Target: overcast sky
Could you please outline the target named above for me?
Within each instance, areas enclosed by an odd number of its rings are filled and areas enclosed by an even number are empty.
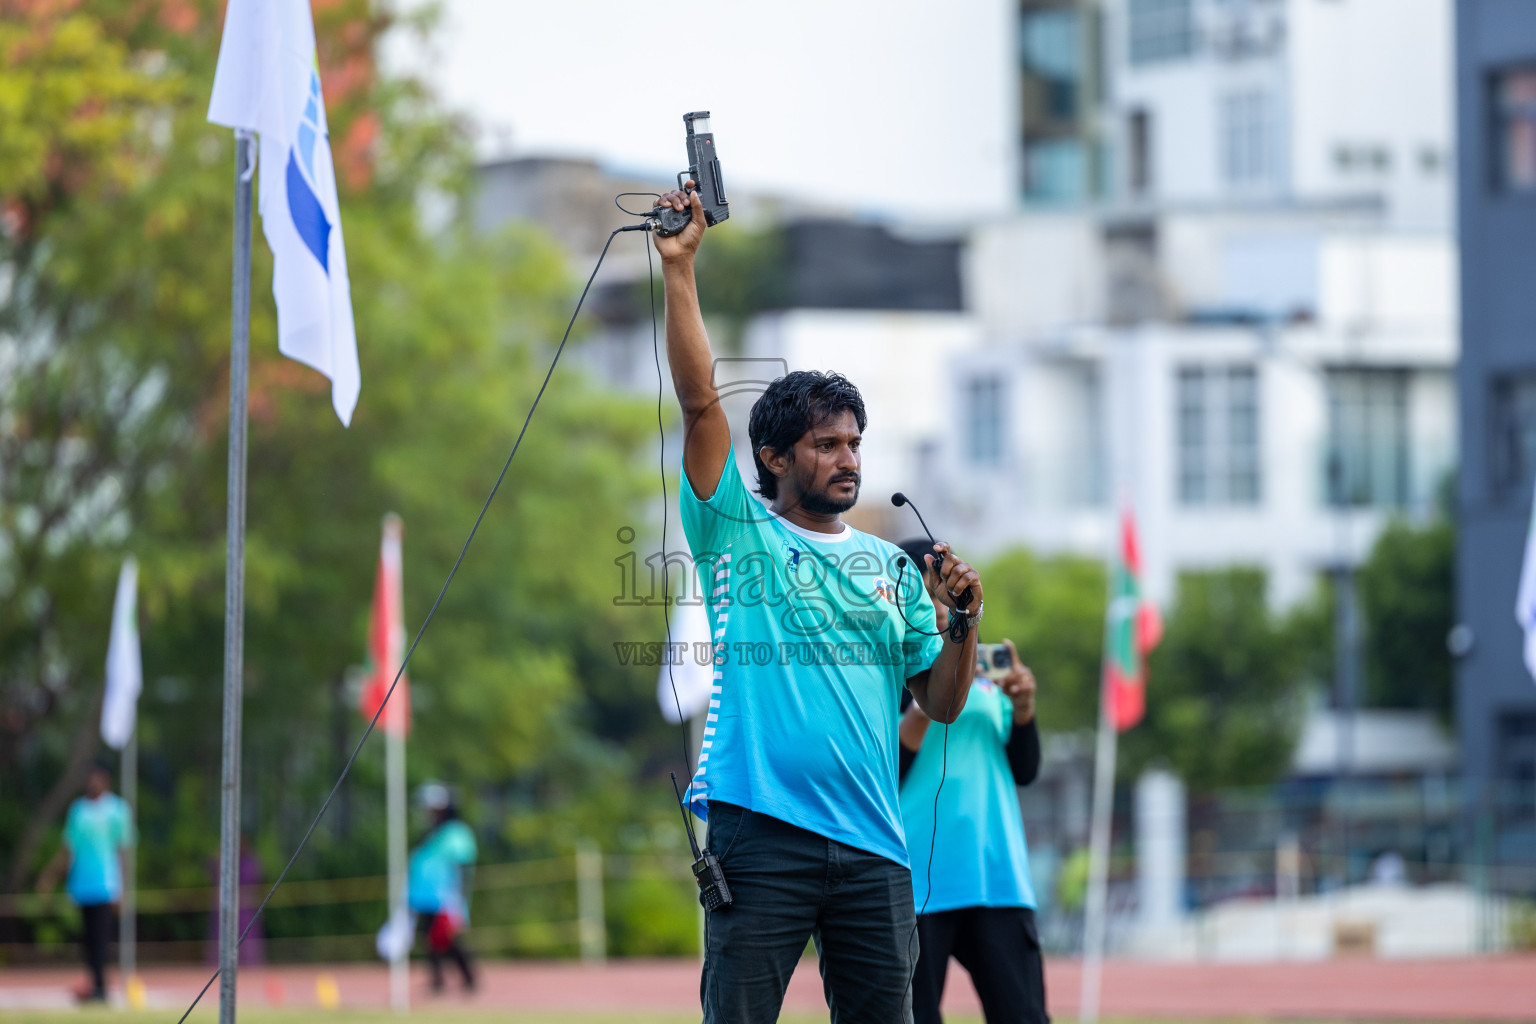
[[[484,155],[553,155],[593,157],[615,168],[669,174],[684,167],[682,112],[710,109],[728,190],[815,191],[834,202],[870,212],[937,221],[1009,207],[1016,191],[1013,4],[1008,0],[776,0],[770,3],[729,0],[691,7],[608,0],[562,0],[538,5],[499,0],[443,0],[444,18],[428,52],[396,46],[389,59],[426,75],[449,105],[467,111],[481,128],[480,149]]]

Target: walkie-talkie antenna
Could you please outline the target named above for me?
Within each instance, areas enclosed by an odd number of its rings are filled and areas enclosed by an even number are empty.
[[[674,771],[669,773],[683,818],[693,856],[697,861],[702,855],[701,851],[696,839],[695,833],[690,821],[687,807],[683,800]]]

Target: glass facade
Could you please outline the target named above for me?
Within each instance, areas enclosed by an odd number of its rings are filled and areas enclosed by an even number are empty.
[[[1002,464],[1005,449],[1006,417],[1003,382],[998,377],[977,377],[967,382],[966,389],[967,428],[966,433],[967,456],[971,463],[983,466],[998,466]]]
[[[1024,158],[1025,166],[1025,194],[1028,199],[1046,202],[1066,202],[1083,200],[1089,197],[1090,171],[1087,148],[1081,140],[1069,138],[1026,143]]]
[[[1531,492],[1536,472],[1536,370],[1521,373],[1503,374],[1493,377],[1490,397],[1489,478],[1493,499],[1497,502],[1523,503]]]
[[[1069,0],[1023,0],[1019,17],[1020,104],[1022,147],[1022,190],[1026,202],[1049,204],[1075,203],[1096,197],[1102,190],[1102,171],[1096,118],[1102,95],[1098,8],[1092,3]]]
[[[1128,45],[1130,63],[1139,65],[1184,58],[1194,54],[1196,46],[1196,29],[1193,11],[1193,0],[1129,0]]]
[[[1504,190],[1521,192],[1536,191],[1536,68],[1528,67],[1496,75],[1493,84],[1492,136],[1494,144],[1493,163],[1497,171],[1497,185]]]
[[[1329,442],[1326,472],[1328,503],[1335,506],[1402,508],[1410,501],[1410,471],[1408,421],[1408,377],[1404,371],[1386,369],[1334,371],[1328,374]]]

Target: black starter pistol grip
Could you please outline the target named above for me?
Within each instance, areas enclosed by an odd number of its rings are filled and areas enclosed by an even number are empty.
[[[683,115],[686,131],[686,146],[689,165],[687,171],[677,174],[680,189],[689,178],[695,182],[695,188],[686,190],[690,194],[696,191],[702,203],[706,226],[713,226],[729,217],[729,208],[713,134],[710,129],[710,111],[695,111]],[[655,233],[667,238],[680,233],[691,221],[691,209],[677,210],[669,206],[657,207]]]

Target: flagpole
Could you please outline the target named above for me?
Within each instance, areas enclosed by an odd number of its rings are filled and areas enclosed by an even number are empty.
[[[1118,733],[1111,716],[1109,661],[1111,654],[1111,630],[1117,597],[1115,545],[1119,542],[1118,529],[1111,529],[1110,555],[1106,561],[1106,612],[1100,687],[1100,703],[1096,741],[1093,796],[1091,809],[1088,882],[1085,896],[1084,947],[1078,1018],[1080,1024],[1094,1024],[1098,1020],[1107,911],[1107,872],[1113,804],[1113,789]]]
[[[400,687],[384,708],[382,716],[386,741],[386,834],[390,922],[397,921],[405,913],[407,853],[406,821],[407,803],[406,743],[408,723],[408,682],[393,682],[400,673],[404,653],[402,520],[392,512],[383,517],[380,585],[385,596],[384,620],[380,623],[385,641],[379,666],[380,678]],[[390,1004],[396,1015],[409,1012],[409,943],[397,945],[390,955],[389,982]]]
[[[239,922],[240,777],[242,740],[244,551],[246,499],[246,447],[249,341],[252,179],[256,156],[251,131],[236,129],[236,140],[228,472],[225,635],[224,653],[219,906],[220,1024],[234,1024],[236,1013],[236,981],[238,962]]]
[[[136,969],[136,848],[137,826],[137,729],[136,724],[123,750],[121,766],[122,795],[128,807],[131,835],[134,839],[125,847],[125,873],[119,923],[120,976],[129,1005],[133,1005],[133,979]]]
[[[398,920],[404,908],[406,853],[406,774],[404,729],[391,722],[386,727],[387,847],[390,921]],[[396,1015],[409,1012],[408,966],[409,945],[399,943],[391,955],[389,977],[390,1003]],[[396,704],[392,703],[385,707],[385,720],[396,719]]]
[[[1117,750],[1117,731],[1110,719],[1108,702],[1101,685],[1101,701],[1096,748],[1090,842],[1089,874],[1085,906],[1084,955],[1078,1020],[1083,1024],[1092,1024],[1098,1020],[1107,912],[1107,873],[1112,817],[1113,783]]]

